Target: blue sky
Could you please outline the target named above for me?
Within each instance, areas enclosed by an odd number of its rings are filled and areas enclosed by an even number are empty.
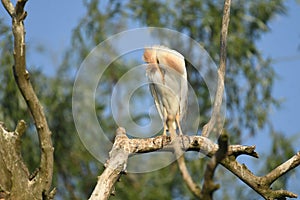
[[[264,55],[269,56],[274,59],[274,68],[278,76],[274,89],[274,96],[283,99],[284,101],[280,110],[275,110],[272,116],[273,121],[276,128],[289,134],[293,134],[300,133],[299,118],[300,106],[297,104],[300,100],[300,84],[298,83],[300,71],[300,29],[299,25],[300,13],[300,5],[294,1],[288,1],[288,12],[286,16],[276,17],[270,27],[272,32],[264,35],[258,45],[264,53]]]
[[[289,137],[300,135],[300,108],[299,104],[300,100],[300,84],[298,83],[300,72],[300,28],[299,24],[300,16],[300,4],[293,0],[288,0],[286,4],[288,5],[288,11],[286,16],[277,16],[269,26],[271,31],[263,36],[257,43],[258,47],[262,50],[264,56],[270,57],[274,59],[274,68],[279,78],[276,80],[273,93],[275,97],[284,100],[280,109],[272,111],[271,118],[274,125],[275,129],[284,132]],[[28,64],[40,67],[47,73],[52,74],[60,63],[62,54],[69,45],[72,30],[76,25],[85,12],[81,1],[67,0],[63,1],[55,0],[48,1],[44,0],[30,0],[25,7],[28,12],[28,16],[25,22],[26,28],[26,41],[30,48],[36,49],[42,45],[46,47],[44,52],[31,54],[28,55]],[[246,144],[256,144],[257,150],[260,154],[269,151],[270,144],[267,133],[263,131],[254,138],[246,139]],[[299,193],[300,183],[295,179],[300,177],[299,168],[297,175],[292,181],[288,189]],[[5,17],[9,23],[10,20],[2,5],[0,9],[1,17]],[[300,139],[298,137],[293,144],[298,151],[299,149]],[[242,160],[246,162],[247,158]]]
[[[273,93],[275,97],[283,101],[280,109],[272,110],[271,119],[276,130],[284,132],[289,136],[297,134],[300,134],[299,117],[300,107],[298,103],[300,100],[300,85],[296,82],[299,80],[298,75],[300,72],[300,27],[298,26],[300,17],[300,5],[294,1],[287,1],[288,11],[286,16],[277,16],[270,25],[271,32],[264,35],[258,43],[258,47],[262,50],[263,54],[274,59],[273,67],[278,77],[275,83]],[[293,146],[299,144],[300,140],[298,139]]]
[[[274,69],[278,77],[275,83],[273,93],[274,97],[282,100],[281,108],[272,110],[271,116],[271,120],[276,130],[285,133],[288,138],[296,136],[292,144],[298,152],[300,149],[300,117],[299,119],[300,108],[299,104],[300,100],[300,84],[298,83],[300,71],[300,28],[299,24],[300,16],[300,4],[295,1],[289,0],[287,2],[288,10],[287,15],[276,17],[270,25],[271,32],[264,35],[257,43],[258,47],[262,50],[263,54],[274,59],[274,64],[273,62]],[[261,133],[257,134],[255,138],[252,138],[246,141],[246,144],[256,144],[257,150],[260,155],[270,151],[270,142],[268,133],[263,131]],[[300,176],[299,169],[297,169],[297,174],[290,179],[289,190],[299,193],[300,184],[299,180]],[[252,162],[253,166],[258,163],[256,160]],[[247,158],[242,160],[246,163]]]

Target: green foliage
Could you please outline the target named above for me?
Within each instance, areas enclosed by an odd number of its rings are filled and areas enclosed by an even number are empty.
[[[0,71],[1,76],[0,79],[1,83],[0,88],[1,91],[0,95],[0,99],[2,106],[0,111],[0,115],[2,119],[5,123],[8,128],[14,129],[16,125],[16,119],[21,119],[22,114],[26,113],[26,105],[19,93],[15,81],[14,83],[12,68],[13,64],[12,45],[12,35],[8,26],[4,24],[4,20],[0,17],[0,25],[1,29],[0,36],[0,46],[1,46],[0,50],[1,58],[0,62],[1,66]],[[19,111],[17,112],[11,112],[13,111]],[[14,99],[14,101],[11,100]]]
[[[23,138],[22,142],[23,142],[22,148],[26,153],[23,154],[25,160],[29,165],[30,171],[33,171],[37,166],[39,153],[37,139],[30,114],[27,108],[26,103],[20,93],[14,79],[13,70],[14,61],[13,60],[13,47],[12,34],[9,26],[4,23],[4,19],[0,18],[0,59],[0,100],[1,104],[0,113],[0,121],[3,121],[9,130],[14,130],[18,121],[19,120],[23,119],[27,122],[28,130]],[[35,79],[32,77],[40,77],[38,70],[33,70],[31,79]]]
[[[266,162],[266,166],[262,169],[263,173],[266,173],[271,170],[274,169],[282,163],[289,159],[290,158],[296,153],[292,146],[293,139],[289,138],[286,138],[285,134],[278,132],[274,131],[271,133],[272,145],[272,146],[270,150],[270,154],[267,157]],[[281,189],[286,187],[289,178],[293,172],[290,172],[274,182],[272,185],[272,188],[277,189]]]

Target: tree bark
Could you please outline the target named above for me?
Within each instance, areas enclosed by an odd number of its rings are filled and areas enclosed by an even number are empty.
[[[1,142],[0,151],[1,155],[0,164],[0,177],[1,175],[0,189],[5,191],[6,196],[5,199],[21,200],[28,199],[49,199],[53,198],[55,190],[50,192],[50,188],[52,183],[53,169],[53,153],[54,149],[52,143],[50,130],[42,107],[32,87],[29,74],[26,68],[26,53],[24,20],[28,14],[24,9],[27,0],[18,0],[15,7],[10,0],[2,0],[2,4],[12,19],[12,30],[14,38],[14,62],[13,71],[17,85],[25,100],[33,118],[39,139],[41,153],[40,164],[35,174],[31,175],[30,176],[27,168],[22,159],[20,148],[21,137],[25,130],[25,122],[21,120],[14,132],[7,132],[3,126],[0,127],[1,131]],[[5,180],[1,178],[5,176]]]
[[[215,157],[216,160],[211,164],[210,169],[207,169],[207,181],[211,180],[216,166],[219,163],[229,170],[264,198],[267,199],[274,199],[288,197],[296,199],[297,195],[291,192],[284,190],[272,190],[270,180],[277,179],[284,174],[296,167],[300,165],[300,152],[299,152],[289,160],[281,165],[272,172],[263,177],[255,176],[244,164],[240,164],[236,159],[239,155],[246,155],[258,158],[258,154],[255,151],[255,146],[231,145],[227,146],[227,136],[221,137],[220,150],[219,149],[219,145],[214,143],[208,138],[201,136],[192,136],[182,135],[175,138],[178,142],[182,151],[195,151],[203,153],[209,157]],[[134,156],[135,154],[159,151],[169,151],[174,152],[174,145],[169,137],[158,136],[154,138],[138,139],[130,139],[126,136],[126,132],[124,128],[117,128],[116,135],[113,147],[109,154],[109,159],[106,164],[106,168],[98,179],[97,184],[89,200],[103,200],[109,199],[112,191],[114,191],[114,185],[122,174],[126,173],[127,160],[129,156]],[[215,185],[210,182],[205,187],[206,190],[214,191],[216,189]],[[204,189],[199,187],[200,191]],[[207,195],[211,195],[211,192]]]

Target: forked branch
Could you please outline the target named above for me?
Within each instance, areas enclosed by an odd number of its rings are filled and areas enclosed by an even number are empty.
[[[51,132],[48,126],[44,112],[38,98],[35,93],[30,81],[30,77],[28,72],[26,69],[26,55],[25,32],[24,24],[23,22],[27,15],[27,13],[24,9],[27,0],[17,0],[15,7],[10,0],[2,0],[3,5],[11,17],[12,19],[12,28],[14,39],[14,63],[13,70],[15,78],[16,83],[24,98],[31,113],[38,133],[41,150],[41,156],[39,170],[37,174],[30,181],[31,187],[41,190],[36,194],[41,193],[46,197],[52,184],[53,166],[53,149],[51,137]],[[37,185],[39,187],[32,187]]]
[[[228,135],[222,134],[221,135],[218,139],[219,148],[217,152],[216,152],[208,163],[207,162],[206,169],[204,175],[204,180],[202,188],[201,196],[201,199],[206,200],[212,200],[213,198],[213,193],[220,187],[219,185],[214,183],[213,179],[215,171],[219,163],[227,156],[228,150]]]
[[[202,136],[191,136],[183,135],[176,138],[182,151],[194,151],[201,152],[210,157],[215,155],[216,163],[220,163],[244,182],[256,191],[263,197],[266,199],[273,199],[285,197],[297,197],[297,195],[284,190],[278,190],[274,191],[270,188],[270,184],[267,184],[268,176],[264,177],[259,177],[250,172],[244,164],[240,164],[236,159],[239,155],[247,155],[258,158],[258,155],[255,151],[255,146],[229,145],[226,152],[227,137],[221,137],[220,146],[224,146],[219,150],[219,146],[207,138]],[[111,151],[109,154],[109,158],[106,164],[106,168],[98,179],[97,184],[89,200],[107,200],[113,190],[114,185],[121,175],[126,172],[127,160],[129,156],[134,156],[135,154],[159,151],[167,151],[174,152],[174,146],[169,137],[158,136],[153,138],[137,139],[130,139],[126,136],[126,132],[124,128],[118,128],[116,137]],[[297,153],[295,156],[280,166],[284,166],[284,171],[287,172],[300,164],[300,153]],[[279,170],[283,168],[279,166]]]
[[[222,103],[224,95],[224,83],[226,67],[226,55],[227,37],[228,29],[230,14],[230,8],[231,0],[225,0],[224,4],[222,22],[220,42],[220,62],[218,72],[218,83],[214,101],[212,115],[208,123],[203,127],[202,134],[204,137],[208,137],[213,129],[214,134],[222,133],[222,128],[221,115]],[[202,191],[193,180],[189,173],[185,164],[184,156],[181,156],[178,160],[178,165],[184,180],[192,193],[197,197],[203,199],[212,199],[212,195],[214,191],[218,188],[213,182],[213,178],[214,172],[219,162],[219,157],[213,156],[211,160],[207,165]],[[225,154],[224,155],[228,152],[223,150],[219,151],[218,156],[221,152]],[[223,142],[223,139],[227,137],[221,135],[222,140],[218,140]],[[227,144],[227,139],[226,142],[221,144]]]
[[[271,184],[276,180],[289,171],[300,165],[300,152],[299,152],[287,161],[276,168],[268,174],[262,177],[256,176],[247,168],[247,166],[236,161],[236,156],[234,155],[228,156],[220,162],[222,165],[234,174],[241,180],[249,186],[259,194],[266,199],[270,200],[277,199],[284,199],[287,197],[293,198],[297,198],[297,195],[291,192],[284,190],[271,190]]]

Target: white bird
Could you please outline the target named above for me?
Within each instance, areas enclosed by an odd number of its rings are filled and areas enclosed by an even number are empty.
[[[187,109],[188,86],[187,83],[187,74],[185,65],[184,58],[181,54],[164,46],[153,46],[151,47],[146,47],[144,51],[143,59],[148,65],[146,70],[146,74],[150,82],[150,90],[152,95],[154,99],[155,105],[161,118],[163,121],[163,135],[166,136],[166,131],[168,131],[173,139],[176,135],[176,130],[182,135],[181,123]],[[172,128],[175,131],[172,134]]]

